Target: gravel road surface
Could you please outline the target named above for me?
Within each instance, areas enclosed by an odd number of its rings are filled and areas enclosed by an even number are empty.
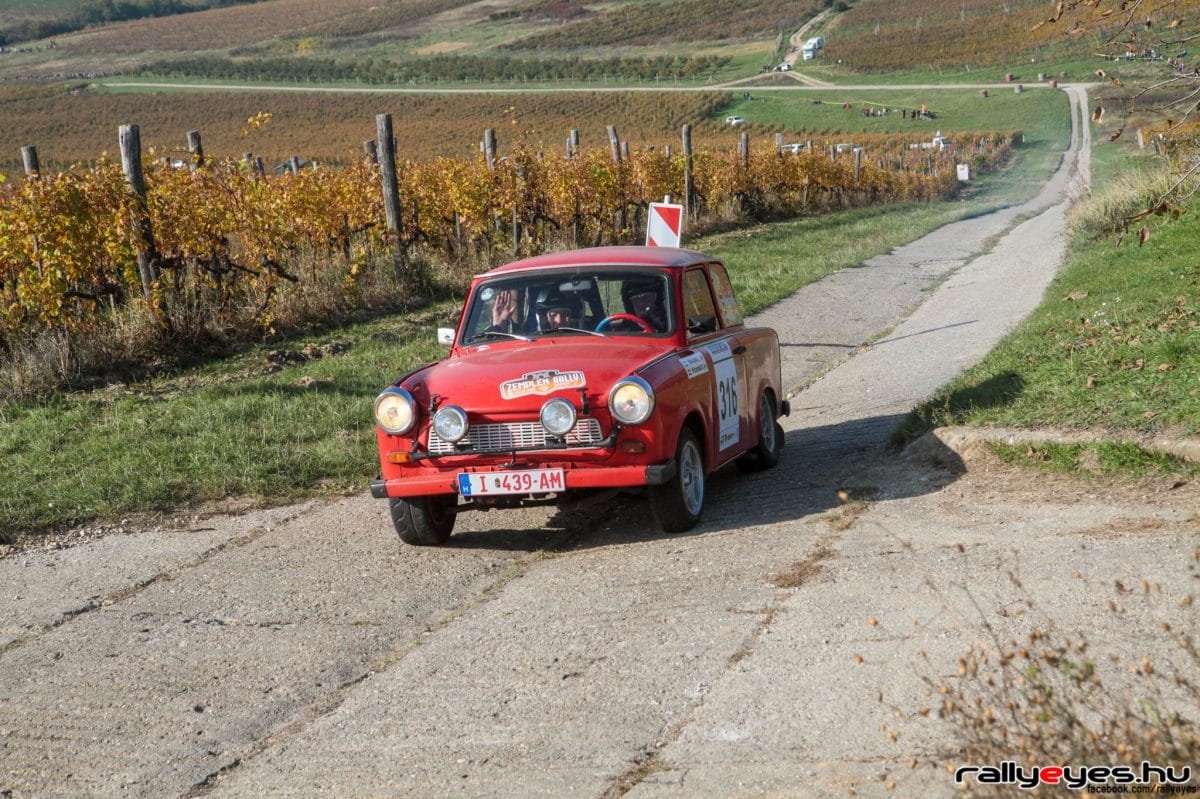
[[[1025,206],[952,225],[906,247],[804,289],[755,320],[779,328],[793,408],[783,460],[771,473],[714,475],[704,521],[690,534],[666,536],[655,531],[643,502],[633,499],[559,513],[536,511],[468,515],[446,549],[403,548],[389,527],[385,506],[367,495],[199,520],[177,529],[135,530],[66,548],[9,555],[0,566],[0,796],[552,796],[639,797],[887,795],[950,795],[955,727],[923,710],[938,703],[929,681],[949,679],[965,647],[1049,624],[1089,632],[1095,651],[1126,659],[1167,647],[1156,621],[1195,625],[1195,611],[1176,602],[1199,538],[1194,486],[1088,484],[1014,471],[981,450],[952,451],[930,438],[900,456],[883,453],[885,438],[901,415],[982,354],[1038,303],[1062,259],[1064,209],[1087,186],[1089,141],[1084,91],[1071,87],[1076,129],[1060,170],[1039,197]],[[1134,587],[1145,577],[1150,592],[1120,596],[1121,614],[1107,610],[1115,579]]]

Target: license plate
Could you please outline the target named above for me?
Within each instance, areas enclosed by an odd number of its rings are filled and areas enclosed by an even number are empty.
[[[460,494],[465,497],[560,492],[565,490],[565,478],[563,468],[551,469],[477,473],[459,473],[457,477]]]

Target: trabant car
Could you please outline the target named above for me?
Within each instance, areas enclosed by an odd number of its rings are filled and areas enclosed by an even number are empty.
[[[682,249],[650,247],[603,247],[543,255],[502,266],[473,279],[457,329],[439,329],[439,339],[451,347],[447,358],[404,375],[373,402],[382,475],[371,484],[374,497],[388,499],[394,528],[404,543],[440,546],[450,537],[457,515],[469,511],[572,502],[600,492],[644,492],[657,523],[667,532],[684,532],[701,520],[707,475],[734,461],[749,472],[775,466],[785,439],[778,419],[790,411],[782,392],[779,344],[775,330],[745,326],[726,268],[713,257]]]

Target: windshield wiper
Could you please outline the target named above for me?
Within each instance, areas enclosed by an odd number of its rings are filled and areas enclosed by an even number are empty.
[[[607,337],[603,334],[595,331],[572,327],[563,326],[548,329],[540,331],[543,335],[562,332],[568,332],[581,333],[601,337]]]
[[[522,335],[500,331],[495,331],[485,330],[471,337],[470,342],[472,343],[480,339],[490,337],[499,337],[530,342],[530,338]]]

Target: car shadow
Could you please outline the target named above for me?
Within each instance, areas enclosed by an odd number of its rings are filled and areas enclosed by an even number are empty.
[[[853,501],[895,499],[930,493],[950,484],[966,471],[960,456],[930,436],[904,455],[886,450],[889,436],[905,419],[905,414],[877,416],[786,432],[784,451],[775,469],[746,473],[730,465],[709,476],[704,516],[694,530],[670,535],[658,529],[645,496],[624,494],[581,507],[565,508],[552,513],[544,526],[526,530],[512,529],[506,515],[512,511],[490,511],[497,527],[489,531],[466,531],[452,535],[447,547],[509,551],[569,551],[669,538],[676,539],[720,533],[745,527],[798,520],[815,516]]]

